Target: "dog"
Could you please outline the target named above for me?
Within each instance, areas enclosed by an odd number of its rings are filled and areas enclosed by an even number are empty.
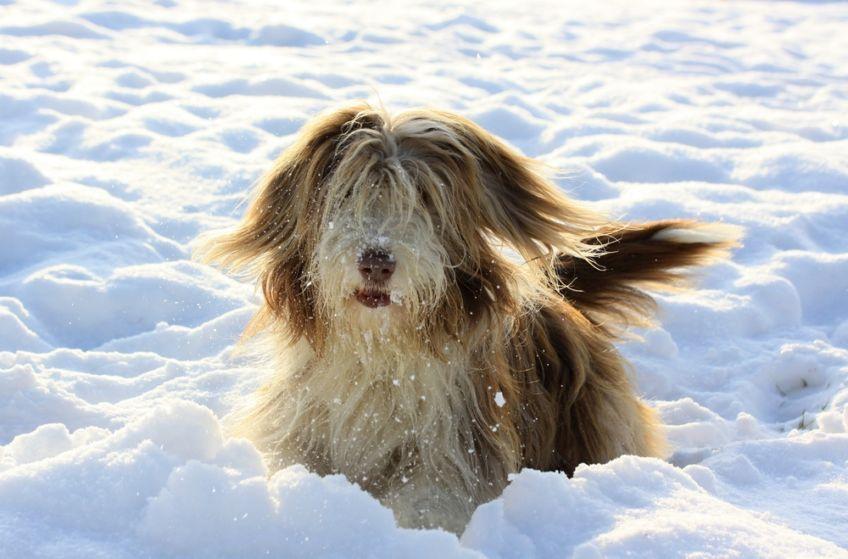
[[[543,175],[543,167],[464,117],[436,109],[411,110],[393,116],[367,105],[352,105],[328,111],[308,122],[259,183],[243,220],[233,229],[205,238],[200,257],[258,281],[263,300],[243,336],[265,340],[270,379],[240,415],[234,432],[250,439],[264,452],[271,471],[299,463],[320,475],[343,474],[392,509],[401,527],[440,527],[459,534],[478,505],[501,495],[510,474],[525,468],[572,473],[579,464],[603,463],[625,454],[663,458],[668,449],[657,414],[639,399],[614,343],[630,326],[650,324],[654,304],[644,289],[681,287],[687,269],[725,256],[740,234],[733,226],[682,220],[630,223],[613,222],[569,199]]]

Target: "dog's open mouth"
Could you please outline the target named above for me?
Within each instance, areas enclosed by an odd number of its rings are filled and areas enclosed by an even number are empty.
[[[358,289],[354,294],[356,299],[362,304],[370,308],[376,308],[391,305],[391,298],[389,293],[385,291],[370,289],[364,288],[366,289]]]

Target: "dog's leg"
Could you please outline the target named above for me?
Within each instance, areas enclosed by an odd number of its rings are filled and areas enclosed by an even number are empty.
[[[523,376],[525,400],[521,408],[535,410],[523,428],[525,453],[524,466],[547,470],[565,471],[569,476],[580,463],[603,463],[625,454],[660,457],[665,455],[665,440],[656,414],[638,398],[625,370],[624,362],[606,335],[564,301],[554,300],[542,307],[529,321],[524,334],[515,340],[516,360],[512,366],[516,374]],[[551,421],[541,421],[532,415],[550,417]]]
[[[393,510],[399,526],[407,528],[441,528],[457,534],[461,534],[478,503],[474,502],[467,491],[430,479],[423,473],[411,477],[382,497],[381,501]]]

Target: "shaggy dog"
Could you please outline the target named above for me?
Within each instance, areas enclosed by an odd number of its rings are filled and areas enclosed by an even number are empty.
[[[260,183],[243,220],[235,229],[207,240],[202,256],[259,280],[264,301],[244,334],[261,334],[271,343],[272,375],[236,429],[264,451],[273,470],[300,462],[319,474],[342,473],[392,508],[401,526],[462,530],[476,506],[501,494],[510,474],[526,467],[572,473],[577,465],[605,462],[624,454],[663,457],[666,446],[656,414],[638,398],[613,342],[626,326],[649,322],[653,300],[641,289],[679,285],[682,269],[722,255],[734,244],[734,228],[680,220],[632,224],[610,222],[568,199],[540,173],[540,166],[463,117],[437,110],[413,110],[392,117],[365,104],[330,111],[309,122]]]

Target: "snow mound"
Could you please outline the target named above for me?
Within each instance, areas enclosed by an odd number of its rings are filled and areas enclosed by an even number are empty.
[[[462,539],[463,543],[484,552],[487,557],[503,559],[538,558],[565,556],[588,559],[626,556],[636,550],[641,557],[671,557],[685,553],[719,557],[731,549],[741,557],[788,557],[795,556],[840,557],[845,552],[835,545],[768,522],[750,512],[742,510],[718,499],[703,489],[686,473],[658,460],[623,457],[605,466],[579,467],[571,480],[560,474],[526,471],[514,477],[501,498],[478,508]]]

